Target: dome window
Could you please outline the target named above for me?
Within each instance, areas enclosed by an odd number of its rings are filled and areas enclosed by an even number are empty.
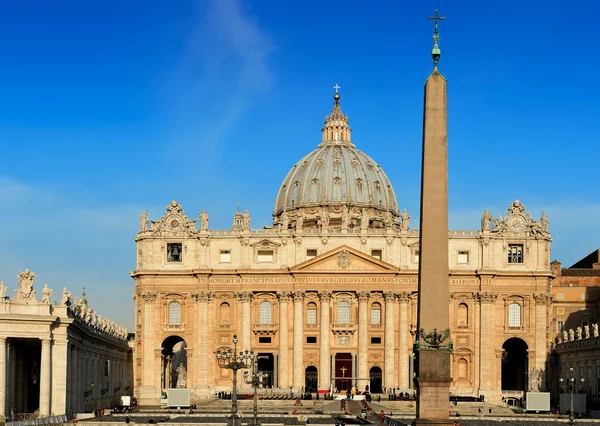
[[[323,165],[323,161],[322,159],[318,159],[316,162],[316,164],[318,167],[322,167]]]
[[[318,185],[319,181],[319,179],[315,178],[313,178],[311,182],[312,182],[313,185]]]
[[[379,181],[375,181],[374,184],[377,191],[381,191],[381,185]]]
[[[355,157],[351,160],[352,165],[357,166],[359,164],[359,160]]]
[[[366,164],[369,169],[372,169],[373,167],[373,163],[370,161],[369,160]]]
[[[340,185],[342,181],[341,178],[336,176],[333,180],[334,184],[339,185]]]
[[[297,187],[301,184],[300,183],[299,181],[295,181],[293,185],[295,186],[293,187]]]

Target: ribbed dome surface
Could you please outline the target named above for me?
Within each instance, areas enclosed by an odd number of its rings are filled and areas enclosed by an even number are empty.
[[[372,208],[391,212],[394,217],[398,217],[398,204],[391,183],[379,165],[367,155],[359,150],[352,143],[339,141],[340,142],[323,142],[318,148],[307,155],[294,166],[285,179],[279,191],[275,205],[274,214],[276,218],[284,211],[291,212],[299,208],[316,206],[337,205]]]

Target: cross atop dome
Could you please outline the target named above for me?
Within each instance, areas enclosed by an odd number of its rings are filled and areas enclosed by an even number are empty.
[[[325,117],[325,123],[322,129],[322,144],[333,144],[338,145],[342,144],[349,145],[354,145],[350,142],[351,134],[351,129],[348,123],[348,117],[344,115],[339,104],[340,96],[338,90],[340,89],[340,85],[336,83],[333,87],[335,89],[334,100],[334,106],[330,115]]]

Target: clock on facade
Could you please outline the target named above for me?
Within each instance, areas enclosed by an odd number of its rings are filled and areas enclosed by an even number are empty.
[[[524,230],[525,226],[525,219],[520,215],[513,215],[509,217],[507,221],[508,227],[511,231],[516,232],[520,232]]]
[[[167,222],[170,230],[176,231],[181,229],[181,225],[182,221],[181,218],[180,218],[176,216],[173,216],[169,218]]]

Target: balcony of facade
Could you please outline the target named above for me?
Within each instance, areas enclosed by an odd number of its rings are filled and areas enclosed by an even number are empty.
[[[332,331],[334,335],[352,335],[355,333],[356,329],[356,324],[352,323],[335,323],[333,324],[332,325]]]
[[[278,324],[270,323],[255,323],[253,326],[253,330],[254,334],[261,336],[268,336],[275,335],[277,332],[278,328]]]

